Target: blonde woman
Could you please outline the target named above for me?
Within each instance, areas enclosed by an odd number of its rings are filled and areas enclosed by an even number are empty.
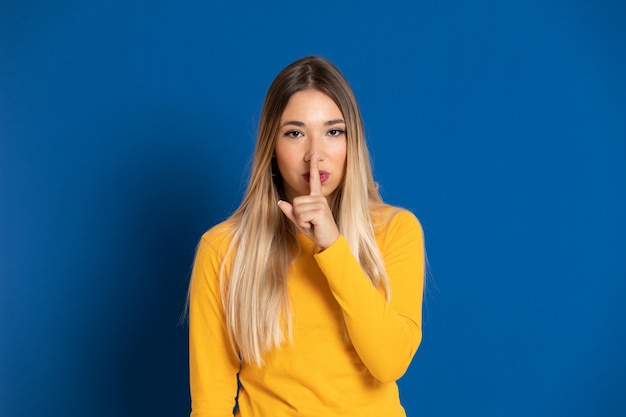
[[[358,105],[347,81],[333,64],[320,57],[305,57],[284,68],[271,84],[262,110],[250,181],[243,202],[233,215],[204,234],[198,247],[189,290],[189,340],[192,417],[239,415],[243,417],[294,416],[327,416],[388,417],[405,416],[396,382],[407,369],[421,341],[421,317],[424,270],[423,232],[418,221],[410,212],[383,204],[373,178]]]

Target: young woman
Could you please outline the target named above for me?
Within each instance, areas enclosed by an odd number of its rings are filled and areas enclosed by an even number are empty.
[[[411,212],[383,204],[373,178],[358,105],[346,80],[333,64],[319,57],[305,57],[282,69],[270,87],[262,110],[250,181],[244,200],[233,215],[204,234],[198,246],[190,286],[190,325],[189,334],[192,417],[227,416],[235,412],[243,417],[296,416],[328,416],[389,417],[404,416],[396,382],[407,369],[421,341],[421,317],[424,270],[423,234],[419,223]]]

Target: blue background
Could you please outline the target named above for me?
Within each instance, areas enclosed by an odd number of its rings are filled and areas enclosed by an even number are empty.
[[[626,416],[626,105],[626,3],[622,1],[503,1],[275,2],[58,1],[1,2],[0,20],[0,416],[186,416],[189,410],[186,327],[179,325],[195,246],[202,232],[225,217],[238,205],[244,191],[260,108],[269,83],[282,67],[303,55],[320,54],[334,61],[351,82],[362,107],[377,179],[386,201],[412,209],[424,225],[430,267],[424,311],[424,341],[399,387],[409,416]]]

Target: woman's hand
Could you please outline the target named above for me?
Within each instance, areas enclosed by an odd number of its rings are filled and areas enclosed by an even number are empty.
[[[319,156],[313,155],[310,160],[310,177],[309,179],[310,191],[309,195],[299,196],[294,198],[292,203],[282,200],[278,202],[280,209],[305,235],[319,246],[323,250],[327,248],[336,241],[340,234],[329,206],[326,198],[322,193],[322,186],[319,173],[318,162]]]

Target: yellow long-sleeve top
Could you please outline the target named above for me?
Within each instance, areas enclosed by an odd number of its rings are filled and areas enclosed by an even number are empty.
[[[231,417],[237,394],[237,373],[241,386],[238,396],[238,413],[243,417],[302,416],[318,417],[323,416],[393,417],[406,416],[400,401],[396,381],[405,373],[421,341],[422,296],[424,277],[424,250],[422,229],[414,214],[401,209],[389,221],[375,228],[376,239],[383,257],[391,288],[391,300],[387,302],[382,290],[374,287],[351,252],[343,235],[324,251],[317,253],[315,245],[302,234],[297,235],[301,250],[288,275],[288,291],[292,313],[293,339],[265,354],[263,367],[241,362],[229,343],[220,293],[219,272],[225,249],[226,223],[219,224],[204,234],[198,247],[190,285],[190,383],[192,403],[191,417]]]

